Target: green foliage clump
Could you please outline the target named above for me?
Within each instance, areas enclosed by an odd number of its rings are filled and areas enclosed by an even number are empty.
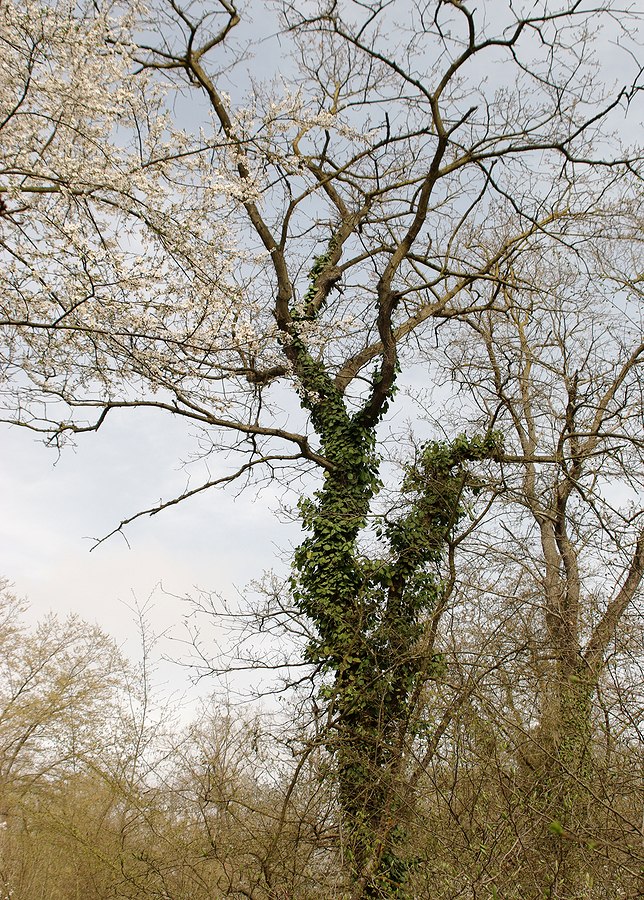
[[[308,273],[309,282],[309,286],[303,299],[305,309],[315,297],[318,287],[319,277],[329,263],[332,255],[337,246],[337,239],[333,235],[329,241],[325,252],[315,257],[313,264]]]

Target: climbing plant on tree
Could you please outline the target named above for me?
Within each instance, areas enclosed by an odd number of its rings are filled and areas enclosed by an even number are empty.
[[[365,527],[378,482],[372,435],[357,416],[351,419],[345,414],[343,424],[335,419],[334,439],[345,430],[350,443],[342,436],[337,462],[315,499],[302,502],[304,525],[311,533],[295,553],[293,591],[297,604],[316,625],[316,636],[308,648],[310,658],[333,677],[325,693],[332,705],[333,725],[328,742],[338,761],[338,778],[348,854],[367,896],[405,896],[406,866],[397,851],[411,804],[404,778],[405,749],[414,732],[415,697],[433,672],[435,660],[422,643],[423,628],[441,592],[437,566],[459,518],[463,492],[476,489],[475,481],[468,484],[466,462],[497,456],[502,448],[497,435],[469,440],[463,435],[450,444],[432,443],[424,447],[416,465],[410,466],[401,487],[407,509],[377,530],[385,555],[375,558],[361,553],[357,539]]]
[[[589,10],[581,3],[500,4],[488,18],[466,2],[320,3],[266,4],[136,3],[31,1],[26,5],[3,4],[2,129],[0,135],[1,234],[5,271],[0,297],[4,420],[41,432],[55,443],[102,427],[108,417],[146,407],[187,422],[210,447],[215,474],[193,489],[125,519],[118,527],[217,485],[302,468],[319,473],[323,485],[301,508],[307,536],[295,555],[292,587],[300,615],[314,626],[307,658],[326,674],[331,724],[327,743],[336,761],[353,896],[394,896],[404,890],[403,853],[396,850],[404,756],[399,750],[416,691],[433,664],[418,648],[423,621],[441,587],[435,572],[446,536],[459,518],[459,497],[471,463],[500,453],[491,422],[474,435],[429,446],[404,478],[409,507],[381,524],[381,551],[370,557],[360,543],[374,514],[386,418],[397,384],[437,338],[439,323],[496,307],[514,255],[541,234],[559,241],[601,195],[630,189],[635,157],[612,141],[627,113],[639,74],[629,55],[630,14],[608,2]],[[602,22],[624,46],[624,85],[607,82],[604,44],[589,41]],[[245,49],[263,50],[272,39],[278,71],[247,72]],[[295,391],[302,405],[281,405],[286,391]]]

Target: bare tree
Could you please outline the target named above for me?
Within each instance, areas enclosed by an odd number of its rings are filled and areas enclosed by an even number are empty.
[[[50,617],[30,628],[25,622],[25,608],[0,581],[0,640],[2,679],[0,694],[0,897],[30,900],[45,896],[68,896],[140,898],[170,896],[175,900],[204,900],[213,896],[270,898],[295,892],[299,898],[329,896],[338,877],[324,865],[323,837],[333,800],[331,785],[319,779],[314,754],[294,755],[278,740],[279,731],[268,717],[247,717],[221,709],[195,710],[187,726],[176,725],[176,708],[150,683],[149,674],[155,663],[149,632],[142,648],[144,667],[124,662],[112,640],[98,629],[72,617],[63,622]],[[296,741],[291,722],[289,741]]]
[[[626,817],[610,797],[610,778],[605,778],[606,744],[622,729],[624,751],[637,735],[627,717],[638,716],[636,695],[628,713],[616,698],[627,696],[641,661],[631,627],[644,571],[642,392],[643,347],[639,258],[632,255],[639,230],[639,210],[622,200],[617,223],[612,208],[589,210],[582,223],[569,224],[556,243],[544,236],[533,239],[505,272],[496,308],[465,315],[446,351],[453,379],[468,388],[468,400],[461,412],[461,428],[491,423],[503,438],[499,474],[491,476],[492,494],[486,494],[486,521],[463,537],[460,549],[470,561],[457,566],[465,621],[485,622],[486,640],[476,627],[469,641],[485,647],[486,664],[504,659],[485,702],[503,724],[498,732],[511,742],[523,781],[519,791],[536,826],[533,841],[546,869],[533,866],[552,897],[576,897],[593,870],[593,855],[612,844],[601,841],[603,811],[612,810],[613,823],[620,821],[623,871],[614,870],[628,892],[641,850],[641,824],[632,804]]]

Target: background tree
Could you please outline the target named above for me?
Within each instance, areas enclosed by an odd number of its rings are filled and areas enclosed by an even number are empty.
[[[54,884],[52,897],[59,888],[60,865],[56,858],[61,846],[49,816],[58,796],[58,810],[67,790],[74,794],[74,784],[85,777],[93,759],[112,755],[117,735],[114,726],[118,720],[119,694],[123,687],[123,662],[113,642],[98,629],[72,617],[62,621],[52,616],[30,629],[24,620],[25,605],[16,599],[5,580],[0,586],[0,664],[2,672],[0,695],[0,807],[2,824],[0,882],[5,895],[37,896],[39,891],[45,890],[50,876]],[[68,887],[79,878],[76,852],[62,866],[67,870]]]
[[[632,623],[643,572],[641,380],[643,346],[638,263],[632,252],[639,239],[639,210],[622,203],[617,228],[609,208],[589,210],[582,222],[570,223],[557,242],[536,236],[508,267],[495,309],[463,317],[445,355],[455,383],[467,386],[467,400],[452,427],[470,429],[491,421],[503,437],[500,478],[493,478],[492,495],[486,494],[485,519],[458,546],[465,558],[457,566],[462,622],[473,621],[471,658],[483,677],[476,689],[475,732],[482,728],[483,758],[491,738],[495,755],[533,837],[522,836],[521,856],[527,856],[531,892],[547,890],[556,897],[592,896],[593,884],[622,885],[625,897],[636,893],[640,848],[639,813],[624,811],[640,790],[632,783],[620,799],[613,793],[619,774],[606,775],[613,740],[626,751],[636,736],[617,699],[633,690]],[[468,627],[457,630],[461,651]]]
[[[112,641],[98,629],[76,619],[59,621],[51,617],[29,628],[24,609],[4,583],[0,597],[0,656],[3,676],[0,709],[0,895],[4,898],[156,898],[167,895],[180,900],[221,896],[267,900],[276,896],[331,897],[338,876],[325,865],[323,834],[330,831],[331,788],[319,780],[315,758],[309,750],[303,765],[278,738],[279,731],[268,716],[244,718],[221,709],[183,711],[186,726],[167,716],[168,700],[153,684],[154,650],[147,632],[143,663],[147,672],[125,662]]]
[[[408,814],[406,752],[415,730],[409,717],[434,667],[421,639],[424,623],[442,595],[435,573],[468,478],[468,462],[498,454],[491,418],[476,436],[428,448],[405,482],[410,504],[382,528],[380,545],[368,553],[363,537],[375,514],[382,449],[378,442],[401,367],[413,367],[418,349],[432,344],[436,324],[503,308],[504,272],[530,235],[561,235],[560,222],[587,210],[617,182],[627,196],[635,157],[612,140],[636,91],[637,66],[626,53],[627,83],[616,86],[603,79],[602,48],[588,38],[603,21],[616,41],[628,43],[630,12],[609,4],[504,5],[489,19],[463,2],[278,6],[288,62],[286,85],[247,83],[235,31],[243,28],[243,13],[227,0],[210,9],[194,4],[145,6],[41,4],[2,7],[4,41],[2,154],[4,278],[1,315],[7,420],[47,434],[54,441],[99,428],[114,411],[150,408],[186,420],[221,459],[235,453],[236,465],[145,514],[218,484],[281,473],[292,466],[315,471],[322,486],[301,508],[307,537],[295,555],[292,589],[297,608],[312,632],[306,659],[323,679],[329,714],[327,745],[337,763],[344,854],[356,897],[403,896],[408,872],[402,829]],[[182,119],[188,96],[194,121]],[[294,391],[302,409],[283,400]]]

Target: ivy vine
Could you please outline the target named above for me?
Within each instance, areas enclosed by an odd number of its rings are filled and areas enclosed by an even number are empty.
[[[322,361],[312,358],[297,327],[304,318],[293,310],[289,341],[301,390],[302,405],[308,410],[328,466],[322,488],[299,504],[306,537],[295,552],[290,586],[296,604],[314,625],[314,634],[307,649],[307,658],[328,675],[323,695],[331,706],[333,725],[327,743],[336,760],[347,849],[357,874],[367,867],[371,872],[364,896],[405,898],[406,866],[401,848],[404,841],[404,814],[397,807],[401,735],[410,730],[410,701],[420,683],[437,670],[438,662],[425,659],[420,640],[427,617],[439,599],[442,588],[438,570],[447,541],[463,513],[463,496],[481,488],[470,472],[470,464],[499,455],[501,438],[496,434],[470,437],[462,435],[452,442],[427,442],[406,470],[401,486],[402,508],[396,516],[381,520],[376,530],[378,553],[368,557],[360,549],[359,538],[367,529],[373,501],[381,486],[375,422],[366,423],[360,413],[351,413]],[[320,280],[336,247],[332,238],[325,253],[315,258],[304,307],[316,298]],[[376,853],[378,865],[368,865]],[[385,827],[385,817],[394,825]]]

